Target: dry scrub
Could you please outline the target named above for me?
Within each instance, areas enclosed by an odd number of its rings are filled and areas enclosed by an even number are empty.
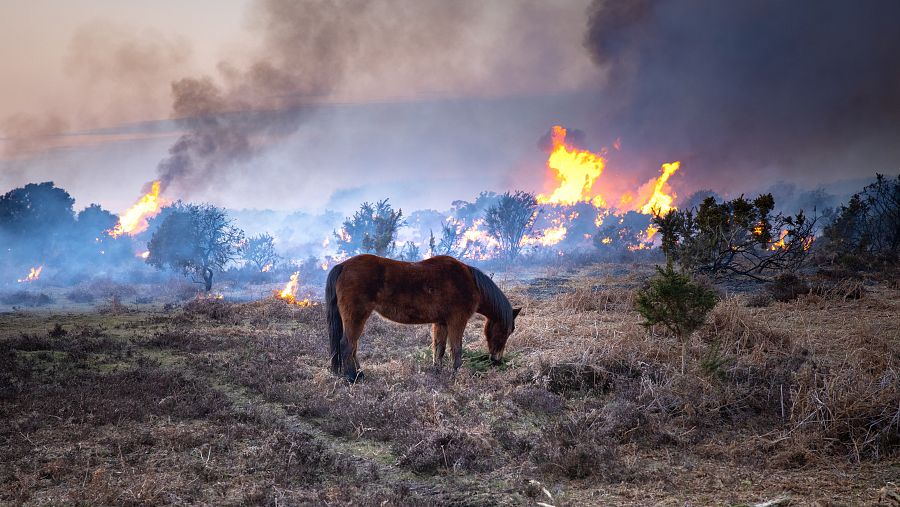
[[[598,266],[579,273],[560,273],[532,284],[497,277],[515,304],[523,307],[504,368],[486,369],[477,361],[484,346],[479,318],[465,332],[466,366],[457,374],[431,367],[428,327],[400,326],[376,317],[369,320],[359,354],[367,379],[351,387],[327,372],[323,307],[297,307],[271,298],[246,304],[198,297],[169,312],[96,314],[51,317],[7,316],[0,341],[0,395],[2,459],[11,465],[0,475],[0,500],[38,504],[55,497],[63,503],[138,504],[209,502],[224,504],[295,504],[522,505],[538,499],[555,505],[646,504],[674,498],[677,504],[728,504],[761,501],[789,493],[806,500],[837,498],[843,503],[870,503],[898,467],[900,293],[883,285],[867,286],[856,299],[848,283],[763,307],[747,307],[748,295],[726,297],[690,341],[688,372],[680,374],[680,347],[660,329],[645,330],[633,308],[634,290],[650,270],[614,274],[620,267]]]

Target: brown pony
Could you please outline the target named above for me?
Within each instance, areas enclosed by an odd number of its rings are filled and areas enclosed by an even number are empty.
[[[514,320],[521,309],[513,309],[508,300],[492,280],[481,271],[448,256],[438,256],[414,263],[398,261],[371,255],[357,255],[335,266],[328,275],[326,287],[327,319],[329,323],[331,369],[336,374],[344,374],[351,383],[359,377],[359,363],[356,357],[358,342],[366,322],[373,311],[390,320],[406,324],[433,324],[432,333],[433,363],[439,367],[442,362],[448,338],[453,359],[454,372],[461,364],[463,332],[469,320],[476,311],[487,318],[484,330],[491,361],[496,365],[501,360],[508,337],[515,329]]]

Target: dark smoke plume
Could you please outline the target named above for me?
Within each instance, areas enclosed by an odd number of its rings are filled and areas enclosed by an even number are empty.
[[[815,2],[767,0],[728,2],[713,0],[637,0],[628,2],[596,0],[590,8],[586,45],[597,64],[608,74],[603,114],[612,130],[621,130],[629,145],[660,158],[682,157],[687,166],[684,177],[734,174],[734,169],[770,169],[773,173],[755,172],[760,179],[767,175],[848,177],[898,171],[900,163],[900,75],[900,2],[825,0]]]
[[[390,93],[401,93],[400,100],[415,98],[417,93],[477,95],[481,93],[516,93],[534,87],[515,65],[537,69],[545,60],[551,69],[556,65],[566,66],[568,59],[558,56],[559,34],[552,32],[546,40],[529,37],[529,33],[538,33],[555,7],[536,1],[495,4],[471,0],[395,0],[387,3],[358,0],[261,0],[256,3],[251,20],[262,46],[250,60],[220,63],[218,80],[208,77],[180,79],[171,86],[174,98],[173,112],[185,132],[158,167],[163,187],[176,182],[179,196],[222,181],[232,167],[246,168],[249,160],[296,131],[322,103],[337,100],[390,100]],[[506,44],[494,44],[493,39],[504,37]],[[383,88],[389,94],[386,99],[378,97]],[[543,51],[513,49],[543,47]]]
[[[268,0],[260,3],[256,19],[263,45],[257,57],[243,67],[227,62],[220,63],[221,85],[209,77],[180,79],[172,84],[173,114],[185,132],[169,150],[169,156],[159,164],[159,175],[164,189],[174,182],[184,189],[209,185],[216,172],[245,161],[257,153],[262,144],[294,131],[303,117],[311,100],[326,95],[344,74],[344,54],[350,51],[355,43],[353,29],[342,22],[349,12],[336,6],[335,2]]]

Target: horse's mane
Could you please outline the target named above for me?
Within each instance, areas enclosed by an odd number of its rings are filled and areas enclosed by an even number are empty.
[[[468,266],[474,276],[476,286],[481,296],[482,303],[487,310],[494,314],[488,317],[496,319],[505,328],[510,329],[514,318],[512,306],[506,296],[492,280],[491,278],[475,267]]]

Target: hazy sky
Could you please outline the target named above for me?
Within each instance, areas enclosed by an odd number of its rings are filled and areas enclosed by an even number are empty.
[[[403,187],[410,174],[429,175],[427,186],[444,187],[440,198],[417,197],[415,205],[450,206],[444,181],[468,179],[473,172],[482,175],[485,187],[498,189],[524,150],[538,162],[543,155],[533,146],[558,113],[541,103],[594,86],[599,73],[582,44],[587,0],[490,2],[385,2],[356,18],[358,1],[343,2],[342,12],[333,15],[319,2],[174,1],[128,2],[110,0],[0,2],[0,60],[4,77],[0,103],[0,128],[3,134],[0,191],[30,181],[52,179],[69,190],[82,205],[95,200],[115,210],[129,205],[145,182],[155,177],[157,165],[183,130],[170,123],[133,124],[173,117],[173,81],[208,76],[229,94],[246,96],[253,81],[233,74],[252,72],[260,61],[291,70],[299,61],[290,61],[291,44],[317,44],[316,53],[333,51],[341,66],[322,62],[303,71],[310,75],[332,76],[328,80],[302,79],[298,88],[311,93],[308,102],[341,104],[339,112],[323,106],[305,117],[301,131],[277,142],[210,185],[184,186],[175,197],[206,199],[235,207],[325,207],[334,192],[354,194],[360,187],[393,181]],[[490,105],[505,115],[498,123],[473,110],[447,124],[460,109],[446,100],[468,99],[494,101],[535,95],[535,103],[520,101],[515,108]],[[295,24],[309,23],[317,38],[301,40],[271,19],[281,15],[300,19]],[[399,116],[379,110],[376,120],[350,109],[368,104],[398,104]],[[258,86],[255,105],[282,100],[277,92]],[[469,157],[475,144],[506,142],[479,159]],[[466,199],[481,189],[458,181],[450,186]],[[452,164],[476,166],[482,159],[493,166],[460,170]],[[336,19],[334,31],[318,27],[330,21],[319,10]],[[429,162],[430,151],[453,158]],[[455,136],[443,140],[428,135],[429,131]],[[521,116],[533,118],[526,129],[517,120]],[[540,181],[542,168],[538,165],[531,181]],[[384,145],[394,144],[396,152],[384,153]]]
[[[730,193],[751,192],[784,179],[811,186],[899,171],[900,149],[900,34],[893,25],[900,13],[900,3],[821,0],[814,11],[798,3],[764,0],[733,5],[721,1],[610,0],[252,0],[242,1],[0,0],[0,193],[30,181],[52,180],[72,193],[80,207],[95,201],[116,212],[131,204],[147,182],[162,178],[168,198],[209,201],[232,208],[351,209],[361,200],[388,197],[403,209],[446,208],[456,199],[470,199],[482,190],[546,190],[546,169],[538,141],[555,124],[585,131],[584,145],[597,152],[621,138],[622,152],[612,152],[604,178],[618,178],[635,187],[654,175],[662,163],[681,159],[683,169],[670,182],[681,196],[704,187]]]

